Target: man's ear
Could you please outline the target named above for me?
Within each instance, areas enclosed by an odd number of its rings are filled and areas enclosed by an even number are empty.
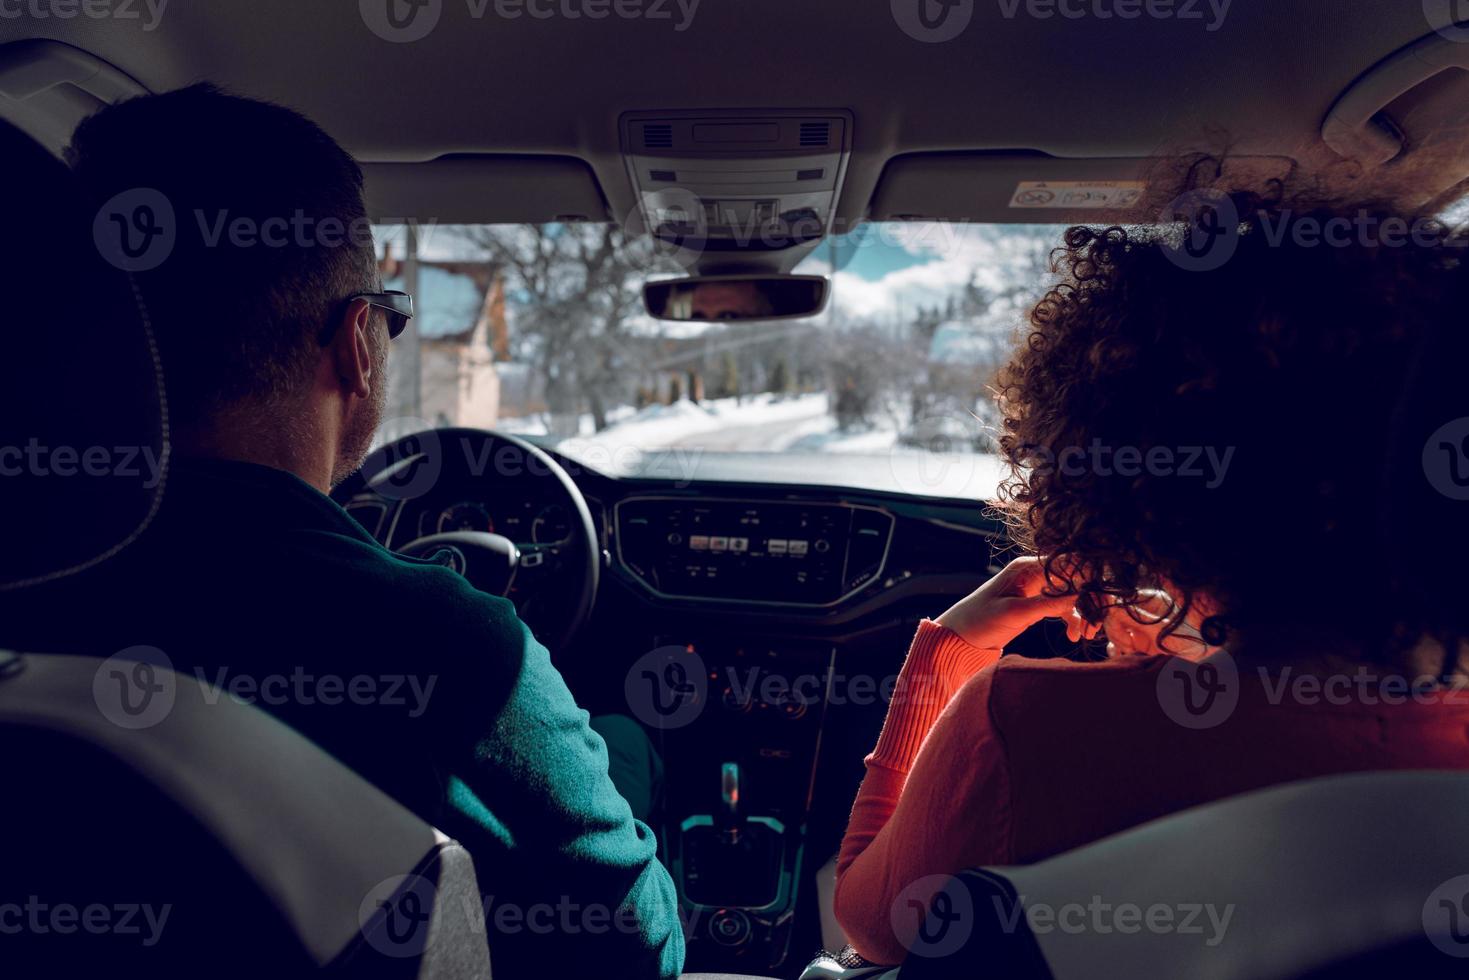
[[[373,362],[371,345],[372,307],[366,302],[359,300],[349,304],[329,345],[336,374],[345,392],[364,398],[370,397],[373,384],[381,380],[372,377]]]

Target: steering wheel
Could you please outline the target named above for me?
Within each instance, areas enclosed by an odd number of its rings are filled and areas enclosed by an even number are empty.
[[[554,652],[565,647],[585,623],[595,603],[603,551],[586,499],[562,466],[540,448],[514,436],[471,428],[447,428],[410,433],[371,452],[359,471],[334,490],[332,497],[341,504],[366,494],[381,498],[402,512],[443,485],[462,488],[478,500],[492,501],[515,482],[515,497],[561,507],[568,516],[569,537],[550,543],[515,542],[499,534],[462,530],[424,535],[394,548],[402,556],[439,559],[481,591],[510,598],[539,640]]]

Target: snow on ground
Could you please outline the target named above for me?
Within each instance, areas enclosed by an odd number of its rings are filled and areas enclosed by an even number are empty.
[[[608,414],[611,424],[598,434],[589,415],[581,419],[579,437],[563,442],[560,447],[574,455],[577,449],[618,450],[626,448],[642,451],[672,448],[694,448],[716,451],[780,452],[845,452],[882,453],[892,450],[898,437],[895,429],[878,427],[868,431],[845,433],[837,431],[835,419],[830,415],[826,393],[781,397],[769,394],[712,400],[699,405],[684,399],[672,405],[654,405],[638,410],[624,408]],[[543,418],[501,419],[496,428],[525,435],[544,435],[548,432]]]
[[[692,480],[705,459],[731,453],[777,453],[784,459],[798,460],[807,455],[825,455],[826,462],[800,465],[802,477],[833,485],[874,486],[912,494],[971,499],[991,499],[1004,469],[993,455],[968,452],[933,452],[898,443],[896,423],[891,420],[860,432],[840,432],[823,393],[779,398],[766,394],[744,398],[715,400],[699,405],[687,401],[611,412],[612,424],[598,434],[589,415],[581,420],[579,437],[558,441],[556,449],[583,464],[610,473],[657,471]],[[543,419],[502,419],[496,428],[534,437],[548,434]],[[726,469],[719,478],[731,479]]]

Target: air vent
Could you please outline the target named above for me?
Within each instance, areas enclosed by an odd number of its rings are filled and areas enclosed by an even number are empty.
[[[675,171],[669,170],[655,169],[649,171],[650,180],[657,182],[674,182],[678,179]]]
[[[810,181],[821,180],[824,176],[824,169],[817,168],[815,169],[806,169],[797,171],[797,180],[802,181]]]
[[[830,136],[830,124],[825,122],[807,122],[800,124],[799,137],[799,144],[803,147],[824,147],[828,145]]]
[[[645,148],[661,149],[672,148],[673,144],[672,124],[645,124],[643,128],[643,144]]]

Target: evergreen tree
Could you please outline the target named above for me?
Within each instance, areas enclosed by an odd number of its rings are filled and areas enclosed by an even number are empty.
[[[769,380],[769,389],[778,396],[789,394],[791,387],[790,371],[785,358],[783,356],[776,359],[771,369]]]

